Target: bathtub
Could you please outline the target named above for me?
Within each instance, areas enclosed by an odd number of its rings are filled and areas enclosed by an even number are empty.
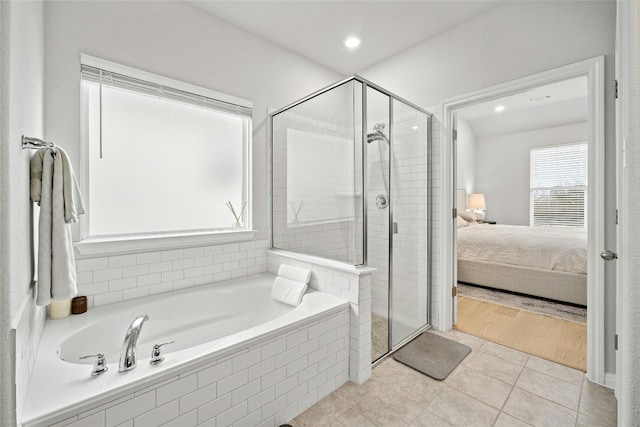
[[[227,366],[228,375],[210,398],[220,400],[223,387],[235,387],[226,383],[245,370],[246,384],[255,383],[256,366],[270,364],[273,370],[262,369],[267,375],[289,358],[299,368],[286,369],[286,375],[306,369],[316,359],[333,374],[340,373],[325,389],[336,387],[346,380],[348,368],[348,301],[311,289],[296,308],[272,300],[269,295],[275,275],[265,273],[209,285],[90,309],[87,313],[47,323],[41,340],[33,375],[20,421],[25,427],[50,425],[65,420],[83,425],[116,425],[146,414],[135,412],[136,407],[143,407],[142,401],[133,408],[118,407],[153,392],[153,402],[147,402],[146,412],[153,413],[154,407],[170,405],[159,397],[183,388],[193,394],[206,384],[202,372],[215,371],[212,367]],[[119,353],[125,333],[132,319],[146,314],[150,319],[143,324],[139,340],[137,368],[123,373],[118,372]],[[93,359],[79,360],[80,356],[105,353],[109,370],[104,374],[94,377],[90,376]],[[157,365],[149,365],[152,345],[172,340],[176,342],[163,347],[164,361]],[[198,409],[195,413],[199,424],[212,413]],[[183,400],[176,400],[177,415],[186,416],[196,410],[183,414]],[[326,345],[333,346],[338,355],[327,356]],[[235,394],[229,398],[229,406],[239,407]],[[129,410],[133,410],[131,418],[118,419]],[[163,387],[164,394],[155,395],[155,390]],[[187,383],[193,383],[194,391],[184,387]],[[94,423],[86,417],[102,417]],[[296,415],[291,405],[287,416]],[[175,390],[167,386],[175,380]],[[329,357],[329,362],[322,364],[323,357]],[[297,404],[296,410],[310,402]],[[275,357],[278,350],[282,358]],[[295,358],[291,356],[295,347]]]

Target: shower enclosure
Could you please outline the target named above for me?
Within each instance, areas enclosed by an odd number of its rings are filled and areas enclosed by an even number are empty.
[[[430,171],[429,167],[431,114],[358,76],[353,76],[309,96],[271,114],[272,150],[272,247],[374,268],[371,278],[372,308],[372,361],[378,360],[428,326],[430,318]]]

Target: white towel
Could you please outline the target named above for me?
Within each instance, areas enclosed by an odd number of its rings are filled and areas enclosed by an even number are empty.
[[[310,280],[311,276],[311,271],[307,269],[300,268],[284,264],[281,264],[278,271],[278,276],[280,276],[291,280],[308,284]]]
[[[63,185],[64,177],[62,156],[52,149],[43,154],[42,179],[40,203],[37,295],[36,304],[40,306],[48,305],[52,300],[62,300],[69,299],[77,294],[75,264],[70,226],[65,222]]]
[[[85,210],[82,197],[79,190],[79,186],[76,178],[69,158],[65,151],[58,147],[54,151],[60,153],[62,162],[63,186],[64,208],[64,214],[65,222],[70,223],[78,222],[78,215],[85,213]],[[43,162],[45,154],[53,152],[48,148],[37,149],[30,161],[31,175],[30,197],[32,201],[40,205],[42,188]]]
[[[298,306],[301,302],[304,295],[307,289],[307,284],[295,281],[282,277],[276,277],[272,288],[271,295],[272,299],[294,306]]]

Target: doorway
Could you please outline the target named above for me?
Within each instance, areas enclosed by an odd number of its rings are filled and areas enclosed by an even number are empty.
[[[448,189],[444,191],[444,203],[456,210],[456,195],[458,187],[456,181],[456,144],[453,145],[456,113],[468,107],[486,102],[493,101],[544,86],[579,78],[585,78],[587,83],[587,93],[588,117],[586,129],[586,139],[588,143],[588,182],[586,196],[588,201],[586,210],[587,226],[587,304],[589,308],[587,315],[587,374],[591,380],[600,383],[604,383],[604,266],[597,253],[604,243],[604,193],[603,189],[604,175],[604,131],[603,75],[604,57],[599,57],[546,72],[449,100],[443,103],[443,124],[441,149],[443,158],[452,160],[443,163],[443,188]],[[455,210],[451,210],[455,215],[443,215],[443,236],[442,245],[446,260],[442,263],[444,282],[454,287],[457,282],[457,270],[456,219]],[[443,292],[439,321],[442,329],[448,330],[456,320],[457,300],[455,290],[451,293]]]

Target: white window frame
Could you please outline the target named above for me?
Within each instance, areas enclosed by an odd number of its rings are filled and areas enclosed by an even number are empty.
[[[80,241],[73,243],[81,257],[130,253],[154,250],[161,250],[237,242],[253,240],[257,231],[252,229],[251,201],[252,197],[252,150],[251,129],[246,129],[247,148],[243,158],[246,180],[246,199],[250,202],[245,214],[246,228],[240,229],[206,230],[128,235],[101,237],[90,237],[87,214],[80,217]],[[238,105],[243,107],[252,108],[252,102],[239,98],[116,63],[91,56],[81,54],[81,64],[125,75],[214,99]],[[79,184],[87,203],[91,196],[89,192],[89,151],[87,147],[88,125],[84,107],[81,107],[81,131]],[[84,106],[83,99],[80,106]]]
[[[572,228],[576,229],[581,228],[586,228],[588,223],[588,185],[559,186],[551,187],[531,187],[531,181],[532,165],[530,160],[529,171],[530,171],[530,184],[529,188],[530,194],[530,207],[529,211],[530,221],[530,226],[535,227],[534,220],[534,192],[538,190],[579,190],[583,191],[584,196],[583,219],[584,217],[582,226],[566,226],[566,228]],[[588,154],[588,141],[575,141],[561,144],[548,145],[532,147],[530,149],[530,159],[532,153],[537,150],[549,149],[562,147],[584,145],[587,157],[587,171],[585,178],[585,182],[588,182]],[[539,227],[554,227],[550,225],[539,225]]]

